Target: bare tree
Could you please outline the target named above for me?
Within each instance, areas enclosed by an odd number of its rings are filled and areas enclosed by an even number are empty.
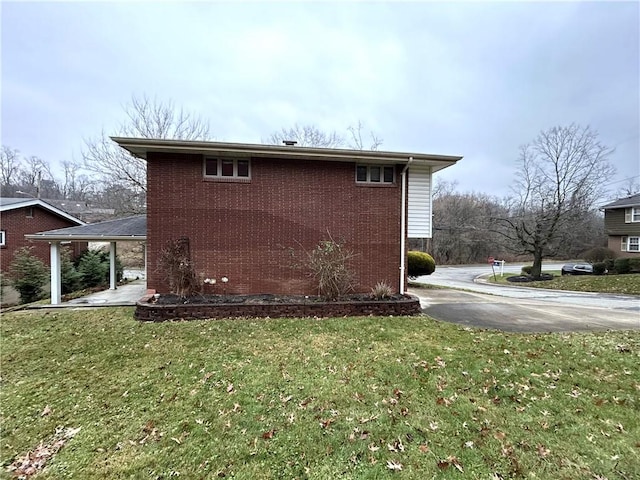
[[[119,212],[138,213],[144,210],[146,199],[146,161],[133,156],[113,143],[104,131],[99,137],[85,140],[85,147],[83,154],[85,168],[99,176],[107,190],[115,191],[119,193],[110,198],[119,205],[110,205]],[[176,107],[172,101],[164,102],[144,96],[140,97],[133,96],[130,103],[124,107],[127,120],[120,126],[118,134],[125,136],[160,139],[205,140],[210,139],[209,124],[201,118]],[[122,201],[131,203],[121,206]]]
[[[343,138],[335,131],[327,133],[320,130],[317,126],[311,125],[302,125],[296,124],[289,129],[283,128],[279,131],[272,133],[263,143],[275,145],[280,145],[285,141],[296,141],[296,146],[305,147],[336,148],[344,146],[345,142]]]
[[[518,175],[513,190],[515,195],[507,201],[508,214],[496,219],[503,228],[500,232],[519,253],[533,255],[532,276],[540,277],[543,258],[556,256],[564,243],[571,241],[573,232],[585,214],[594,210],[597,200],[604,195],[604,184],[615,172],[607,157],[614,151],[599,142],[597,133],[589,128],[573,124],[567,127],[556,127],[541,132],[533,142],[521,147]]]
[[[359,119],[357,126],[349,126],[347,129],[351,136],[351,141],[349,144],[350,147],[357,150],[365,150],[365,143],[362,137],[362,133],[363,127],[362,123]],[[367,150],[377,151],[384,141],[372,131],[368,133],[371,142]]]
[[[186,112],[182,107],[178,109],[171,100],[165,102],[159,101],[156,97],[152,100],[145,95],[140,97],[133,96],[130,103],[123,107],[128,120],[121,125],[120,133],[127,136],[157,139],[204,140],[210,139],[210,131],[208,122],[190,112]]]
[[[2,145],[0,152],[0,180],[2,187],[2,196],[13,194],[10,190],[13,184],[17,181],[17,177],[20,167],[20,160],[19,151],[4,145]]]
[[[22,159],[18,172],[17,177],[20,190],[38,198],[57,198],[60,196],[59,187],[51,171],[49,164],[35,155]]]
[[[314,125],[302,125],[296,124],[289,129],[283,128],[279,131],[272,133],[265,141],[263,138],[262,142],[268,144],[279,145],[286,141],[296,141],[296,146],[307,147],[332,148],[339,148],[347,146],[350,148],[358,150],[377,150],[382,145],[383,140],[372,132],[369,133],[371,143],[366,147],[362,136],[363,124],[359,120],[357,126],[350,126],[347,128],[349,140],[348,143],[344,137],[335,131],[329,132],[324,132]]]
[[[501,207],[498,199],[479,193],[458,193],[449,189],[454,184],[444,183],[440,187],[447,190],[438,192],[433,198],[433,228],[432,255],[439,264],[459,264],[485,262],[488,256],[503,257],[503,253],[498,247],[500,238],[495,231],[492,219],[501,213]]]
[[[634,195],[640,192],[640,181],[637,176],[625,179],[625,184],[616,191],[615,198],[621,198]]]
[[[74,161],[62,161],[63,173],[64,178],[61,187],[62,194],[64,199],[87,200],[94,192],[95,186],[95,182],[91,180],[88,176],[81,173],[82,169],[82,165]]]

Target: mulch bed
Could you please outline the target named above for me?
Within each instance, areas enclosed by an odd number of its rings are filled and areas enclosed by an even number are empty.
[[[543,273],[539,278],[535,278],[531,276],[527,275],[521,275],[508,277],[506,280],[510,282],[519,283],[524,283],[536,281],[548,281],[553,280],[554,276],[550,274]]]
[[[151,302],[160,305],[211,304],[290,304],[323,303],[328,301],[319,296],[264,294],[240,295],[217,295],[211,294],[195,295],[188,297],[183,297],[173,294],[162,294],[156,299],[152,299]],[[397,301],[407,298],[402,295],[396,294],[377,300],[369,294],[353,294],[339,297],[335,302],[348,302]]]

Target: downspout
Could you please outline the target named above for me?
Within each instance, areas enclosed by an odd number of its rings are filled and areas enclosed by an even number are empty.
[[[401,186],[402,190],[401,197],[401,227],[400,238],[401,242],[400,275],[400,286],[399,291],[402,296],[405,292],[405,260],[406,256],[405,252],[406,246],[406,238],[407,210],[406,206],[407,200],[407,188],[406,173],[413,160],[413,157],[409,157],[408,161],[401,172]]]

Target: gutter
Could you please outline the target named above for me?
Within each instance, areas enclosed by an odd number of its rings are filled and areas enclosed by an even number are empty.
[[[413,161],[413,157],[410,156],[401,173],[401,186],[402,190],[401,197],[401,238],[400,279],[399,292],[402,296],[405,292],[405,280],[406,238],[407,208],[407,188],[406,173],[410,165]]]

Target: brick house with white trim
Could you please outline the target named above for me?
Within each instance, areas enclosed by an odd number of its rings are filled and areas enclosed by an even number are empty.
[[[84,225],[83,221],[52,205],[40,199],[32,198],[24,198],[2,197],[0,201],[0,271],[6,272],[14,257],[15,252],[19,249],[26,246],[33,247],[32,253],[43,261],[46,265],[50,265],[50,253],[48,245],[37,242],[32,242],[25,238],[25,234],[32,234],[43,231],[75,226]],[[70,244],[74,258],[87,248],[87,242]]]
[[[425,154],[214,142],[144,139],[113,137],[114,141],[132,154],[147,161],[147,222],[148,288],[163,293],[168,291],[168,284],[157,267],[161,250],[168,241],[188,237],[196,272],[206,278],[229,278],[225,288],[227,293],[316,294],[313,283],[303,272],[292,267],[290,247],[299,252],[308,251],[329,235],[343,240],[356,255],[353,261],[357,292],[369,292],[376,283],[384,281],[397,292],[404,293],[406,286],[406,244],[408,238],[431,238],[431,182],[433,173],[456,163],[463,157]]]

